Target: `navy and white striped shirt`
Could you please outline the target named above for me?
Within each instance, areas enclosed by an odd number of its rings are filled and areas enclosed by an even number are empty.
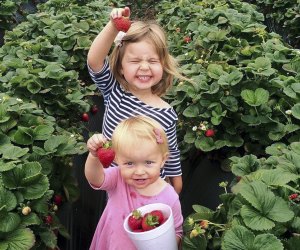
[[[180,152],[177,145],[176,128],[176,123],[178,119],[176,112],[172,107],[168,108],[156,108],[148,105],[141,101],[131,93],[124,90],[124,88],[118,83],[110,70],[108,60],[106,59],[103,67],[100,72],[93,72],[90,67],[88,67],[90,75],[92,79],[102,94],[104,99],[105,109],[102,131],[103,135],[110,140],[115,127],[123,120],[136,115],[143,115],[148,116],[160,123],[166,133],[168,140],[170,153],[169,158],[164,167],[164,173],[162,173],[162,177],[167,176],[178,176],[182,175],[180,159]]]

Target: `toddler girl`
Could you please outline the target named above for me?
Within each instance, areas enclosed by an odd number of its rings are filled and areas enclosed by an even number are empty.
[[[115,161],[118,167],[114,167],[104,168],[97,157],[97,151],[107,140],[103,134],[95,134],[87,141],[87,145],[89,152],[85,166],[85,175],[91,186],[95,189],[106,190],[109,198],[107,204],[99,222],[90,247],[91,250],[99,250],[124,249],[128,250],[135,249],[133,244],[128,237],[123,227],[124,218],[134,210],[145,205],[153,203],[163,203],[169,205],[172,209],[177,242],[179,245],[182,234],[182,226],[183,220],[179,198],[173,187],[160,177],[160,171],[163,167],[169,155],[167,137],[162,127],[154,120],[148,117],[142,116],[135,116],[127,119],[118,124],[112,135],[112,146],[116,154]]]

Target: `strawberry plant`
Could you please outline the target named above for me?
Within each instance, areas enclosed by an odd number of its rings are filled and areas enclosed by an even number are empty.
[[[186,218],[184,225],[184,230],[183,249],[216,249],[233,250],[242,249],[246,250],[255,249],[295,250],[300,244],[300,202],[297,198],[300,193],[300,168],[299,164],[300,158],[300,142],[295,142],[287,146],[281,143],[274,144],[266,148],[266,153],[270,156],[267,158],[258,158],[254,155],[249,155],[241,157],[234,157],[230,158],[232,171],[236,178],[232,182],[231,187],[232,193],[228,193],[226,187],[226,182],[219,185],[224,187],[226,192],[220,196],[222,202],[215,211],[199,205],[193,205],[195,212]]]
[[[107,2],[94,1],[84,6],[78,6],[75,1],[49,0],[43,12],[39,12],[28,16],[26,21],[16,27],[13,32],[6,32],[5,43],[0,49],[0,103],[0,157],[0,249],[44,249],[57,247],[57,234],[69,238],[68,232],[59,221],[57,214],[65,202],[72,202],[78,199],[79,191],[74,177],[73,156],[87,152],[81,133],[85,127],[81,119],[81,113],[89,112],[90,106],[89,96],[94,94],[95,87],[84,82],[84,73],[80,76],[76,70],[83,69],[86,62],[86,53],[93,38],[98,32],[102,24],[98,16],[107,16],[102,14],[101,4],[107,5]],[[58,9],[61,3],[68,4],[69,8]],[[83,36],[88,30],[91,37]],[[97,112],[94,107],[93,113]]]
[[[85,152],[85,144],[77,141],[76,137],[82,135],[73,135],[69,132],[57,126],[55,118],[46,114],[33,103],[27,102],[19,98],[12,97],[7,94],[0,93],[0,153],[1,157],[0,164],[0,233],[1,249],[29,249],[34,246],[55,247],[57,243],[57,236],[53,231],[57,230],[62,236],[68,237],[66,230],[59,221],[56,215],[58,208],[56,204],[58,200],[56,194],[62,192],[66,200],[73,201],[78,198],[78,189],[70,165],[73,156]]]
[[[288,142],[299,141],[300,133],[299,79],[300,73],[300,53],[285,44],[279,35],[267,32],[263,14],[256,11],[252,5],[237,0],[231,1],[222,0],[216,1],[206,0],[202,1],[184,0],[175,3],[167,1],[161,1],[158,5],[160,23],[164,26],[168,33],[170,49],[177,57],[181,65],[183,73],[194,80],[194,84],[186,82],[177,82],[172,90],[166,97],[175,108],[179,116],[178,136],[182,152],[185,157],[198,151],[211,152],[219,152],[218,158],[225,159],[228,155],[252,153],[258,155],[264,154],[264,149],[275,142]],[[207,129],[214,130],[214,136],[205,136]],[[187,36],[192,38],[187,44],[183,39]]]
[[[273,25],[273,29],[286,36],[288,43],[299,49],[300,43],[299,37],[300,27],[299,17],[300,9],[299,0],[292,0],[288,1],[282,0],[277,0],[273,1],[267,0],[252,0],[251,3],[256,4],[258,8],[270,21]]]

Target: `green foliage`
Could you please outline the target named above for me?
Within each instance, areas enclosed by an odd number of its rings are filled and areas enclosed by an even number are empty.
[[[299,163],[300,157],[300,142],[294,142],[288,146],[281,144],[274,144],[267,148],[267,152],[271,155],[267,158],[258,159],[255,155],[249,155],[242,157],[231,157],[231,168],[234,175],[236,176],[231,185],[232,193],[225,193],[220,196],[223,203],[214,211],[202,206],[197,205],[193,206],[195,212],[186,218],[184,225],[184,232],[183,249],[222,249],[243,249],[247,250],[254,249],[287,249],[289,250],[296,249],[300,242],[299,232],[300,228],[300,167]],[[199,244],[203,247],[198,248]]]
[[[298,48],[299,48],[300,44],[299,34],[300,30],[300,15],[299,17],[300,9],[300,0],[288,0],[290,1],[282,0],[254,0],[250,3],[256,4],[259,10],[269,19],[275,24],[275,30],[279,30],[277,31],[287,36],[287,39],[290,44]]]
[[[56,214],[63,202],[73,202],[78,199],[79,193],[73,167],[73,156],[86,153],[86,148],[82,134],[85,128],[81,120],[81,112],[89,112],[90,106],[89,96],[94,95],[95,85],[89,86],[81,72],[86,72],[86,55],[91,42],[102,27],[104,18],[108,18],[108,1],[81,1],[82,6],[78,5],[77,1],[51,0],[44,5],[39,5],[39,11],[35,14],[28,15],[27,20],[19,25],[11,32],[7,32],[5,36],[5,43],[0,49],[0,167],[0,249],[54,249],[57,245],[57,233],[68,238],[68,232],[60,222]]]
[[[35,244],[36,236],[45,231],[51,232],[56,229],[63,227],[56,218],[57,205],[53,202],[53,195],[59,193],[64,190],[63,196],[66,200],[73,201],[78,198],[78,189],[70,165],[73,156],[85,152],[85,144],[77,141],[76,137],[82,136],[80,134],[74,135],[58,126],[54,117],[48,115],[40,109],[36,105],[2,93],[0,95],[0,154],[1,156],[0,165],[0,238],[4,249],[29,249]],[[54,219],[50,225],[45,222],[44,217],[51,215]],[[24,207],[28,207],[32,210],[27,215],[23,210]],[[55,246],[45,243],[48,247]],[[60,177],[60,182],[57,182]]]
[[[0,5],[1,6],[0,11],[0,29],[8,30],[15,26],[16,20],[15,16],[17,12],[20,12],[21,10],[21,5],[28,2],[28,0],[1,0]]]
[[[199,150],[207,152],[215,150],[224,151],[227,155],[251,153],[258,155],[264,154],[264,148],[275,142],[287,142],[299,141],[300,134],[299,103],[300,56],[299,52],[283,43],[281,37],[274,33],[268,33],[264,24],[264,15],[255,10],[252,5],[237,0],[233,1],[221,0],[217,1],[207,0],[201,1],[183,0],[176,2],[162,1],[157,7],[159,20],[168,33],[170,51],[177,56],[184,74],[194,80],[193,84],[186,82],[177,82],[171,92],[166,97],[175,108],[179,116],[179,142],[182,152],[186,155]],[[209,129],[216,131],[214,136],[207,137],[204,132]]]

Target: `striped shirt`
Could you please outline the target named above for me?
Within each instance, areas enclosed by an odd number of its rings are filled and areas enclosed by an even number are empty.
[[[106,59],[103,67],[100,72],[93,72],[89,66],[88,69],[91,77],[102,94],[104,99],[105,111],[103,121],[102,133],[106,138],[111,139],[115,127],[123,120],[136,115],[143,115],[148,116],[160,123],[166,133],[169,145],[169,151],[170,153],[168,161],[165,163],[164,170],[161,177],[170,176],[178,176],[182,175],[180,159],[180,152],[177,145],[176,128],[176,123],[178,119],[176,112],[172,107],[168,108],[158,108],[150,106],[141,101],[131,93],[127,91],[118,83],[110,70],[108,60]]]

